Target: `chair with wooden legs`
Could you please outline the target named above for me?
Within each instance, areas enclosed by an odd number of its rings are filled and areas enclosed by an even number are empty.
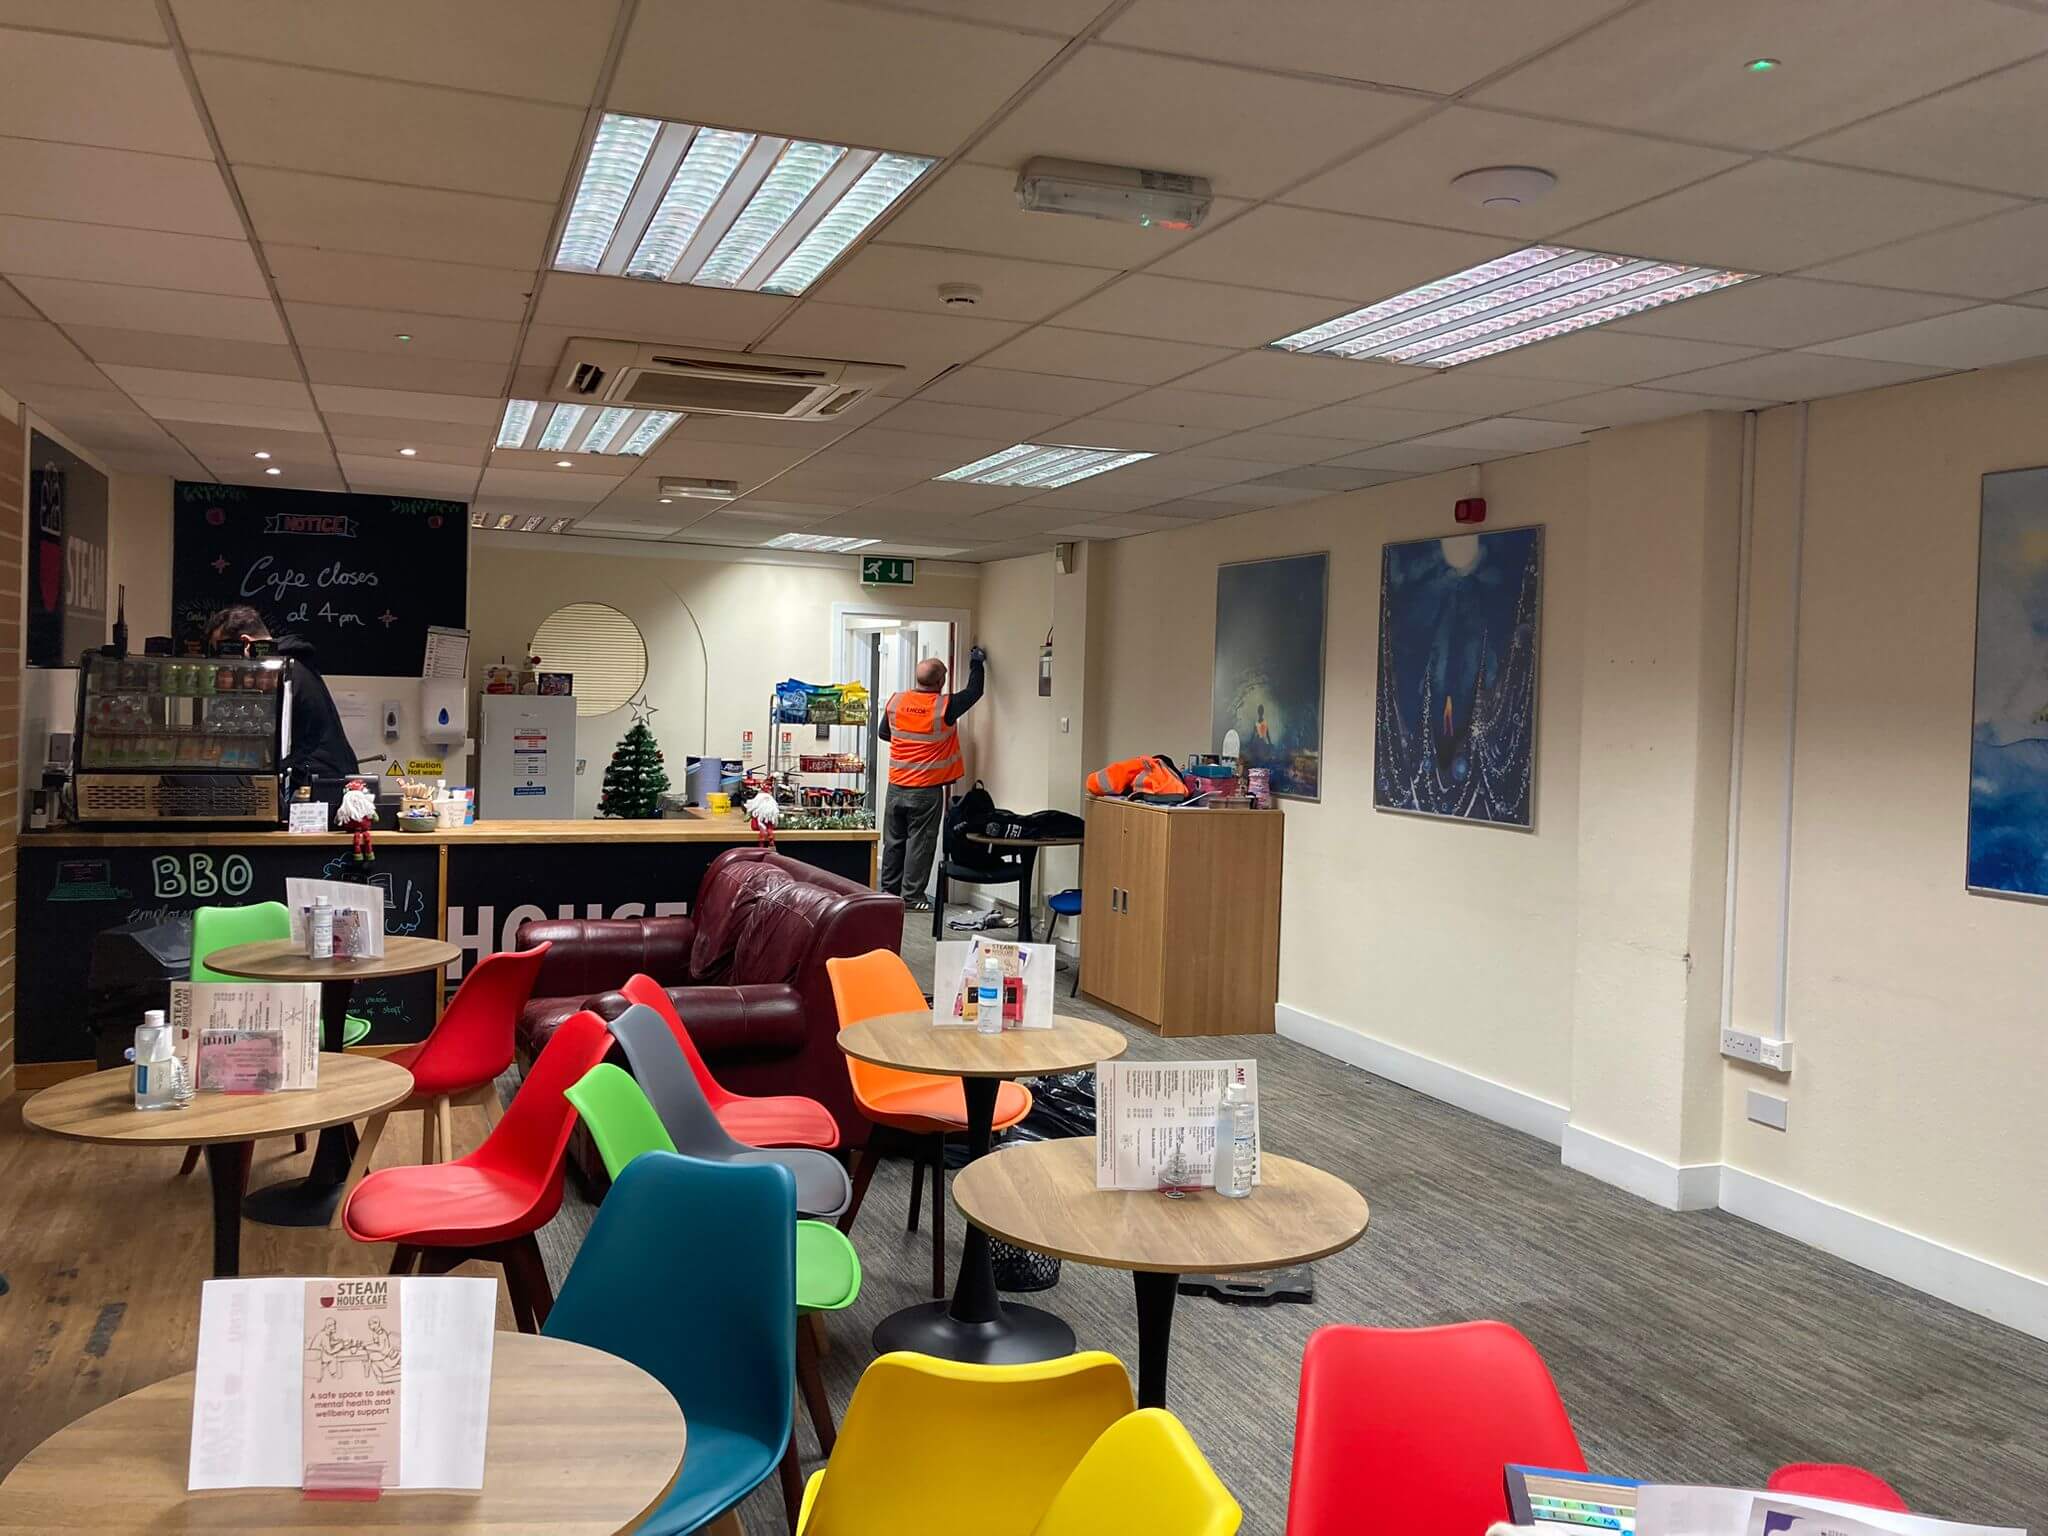
[[[442,1274],[469,1258],[503,1264],[515,1319],[521,1332],[535,1332],[547,1318],[553,1297],[534,1235],[558,1211],[563,1195],[566,1147],[578,1114],[564,1092],[604,1059],[613,1041],[601,1017],[586,1010],[563,1022],[539,1056],[501,1119],[478,1149],[449,1163],[371,1171],[343,1201],[342,1225],[357,1242],[396,1244],[391,1274]]]
[[[531,994],[550,944],[542,943],[529,951],[489,954],[468,972],[428,1038],[386,1058],[412,1072],[415,1086],[412,1095],[389,1111],[373,1116],[366,1124],[348,1175],[351,1188],[368,1170],[391,1113],[422,1112],[422,1165],[454,1157],[453,1107],[480,1106],[490,1127],[500,1118],[496,1079],[512,1064],[517,1018]]]
[[[839,1220],[840,1229],[849,1233],[880,1158],[890,1150],[908,1153],[915,1160],[907,1230],[917,1230],[926,1167],[932,1171],[932,1296],[945,1297],[945,1137],[968,1129],[964,1086],[960,1078],[914,1073],[846,1058],[854,1099],[873,1127],[855,1170],[850,1208]],[[826,959],[826,965],[841,1029],[865,1019],[893,1013],[929,1014],[930,1004],[899,953],[877,949],[863,956]],[[992,1127],[1000,1132],[1023,1119],[1033,1103],[1028,1088],[1007,1080],[999,1086]]]

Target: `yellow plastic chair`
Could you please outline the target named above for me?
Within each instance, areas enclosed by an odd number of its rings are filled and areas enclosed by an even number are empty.
[[[1134,1410],[1130,1379],[1122,1362],[1103,1352],[1085,1352],[1050,1361],[998,1366],[960,1364],[904,1351],[882,1355],[866,1369],[846,1412],[830,1462],[808,1481],[798,1522],[799,1536],[955,1536],[968,1529],[980,1536],[1031,1536],[1068,1478],[1106,1429]]]
[[[1153,1536],[1234,1536],[1242,1523],[1242,1509],[1211,1468],[1179,1420],[1163,1409],[1146,1409],[1127,1415],[1105,1430],[1070,1474],[1035,1529],[1032,1536],[1126,1536],[1141,1531]]]

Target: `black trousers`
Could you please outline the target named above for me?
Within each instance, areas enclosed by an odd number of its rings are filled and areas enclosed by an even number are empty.
[[[884,892],[910,898],[923,893],[927,887],[941,830],[945,792],[942,786],[914,787],[890,786],[886,800],[880,868],[880,886]]]

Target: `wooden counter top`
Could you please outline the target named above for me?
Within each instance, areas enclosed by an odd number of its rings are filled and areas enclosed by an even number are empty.
[[[374,836],[379,847],[530,843],[670,843],[697,842],[751,844],[757,835],[743,816],[639,821],[603,820],[480,821],[470,826],[417,833],[378,829]],[[105,830],[73,830],[21,833],[20,846],[65,848],[173,846],[180,847],[351,844],[349,833],[293,834],[279,829]],[[872,830],[777,831],[778,843],[830,841],[873,843],[879,834]]]

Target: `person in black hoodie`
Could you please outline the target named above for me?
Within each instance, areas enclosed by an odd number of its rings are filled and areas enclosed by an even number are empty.
[[[208,654],[255,654],[256,642],[270,641],[269,653],[293,660],[290,749],[285,765],[293,789],[318,777],[349,777],[360,770],[327,684],[311,662],[312,646],[299,636],[274,637],[264,617],[255,607],[243,604],[218,611],[207,623]]]

